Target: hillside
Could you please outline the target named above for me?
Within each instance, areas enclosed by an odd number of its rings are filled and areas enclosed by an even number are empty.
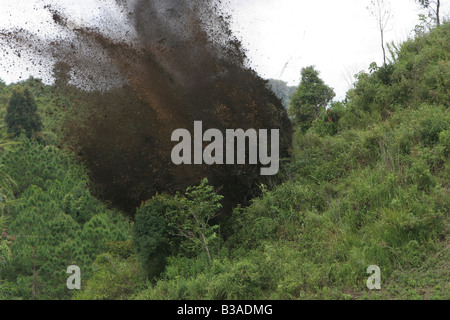
[[[12,179],[1,191],[11,203],[3,208],[0,224],[5,228],[0,241],[0,299],[244,299],[450,299],[449,233],[450,77],[450,22],[392,48],[392,61],[384,66],[371,65],[370,72],[359,72],[354,88],[349,91],[345,100],[336,102],[319,116],[306,133],[296,130],[292,158],[283,160],[279,182],[261,186],[261,196],[254,198],[249,206],[237,206],[229,219],[217,225],[211,222],[220,208],[221,198],[205,180],[185,193],[173,195],[161,194],[146,202],[137,210],[135,221],[130,221],[118,212],[90,195],[87,170],[74,160],[71,153],[59,148],[58,124],[63,114],[50,88],[41,84],[33,90],[44,125],[41,141],[22,136],[13,140],[20,143],[1,150],[0,163],[3,176]],[[80,265],[84,271],[81,291],[73,292],[65,289],[66,267],[73,264]],[[366,285],[368,266],[377,265],[381,271],[381,290],[369,290]],[[0,83],[0,114],[3,118],[12,87]],[[33,79],[19,85],[31,86]]]

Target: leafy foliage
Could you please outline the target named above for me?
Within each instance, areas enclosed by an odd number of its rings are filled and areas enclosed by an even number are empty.
[[[315,68],[311,66],[302,69],[301,74],[301,82],[291,101],[290,110],[289,108],[290,115],[294,118],[294,122],[298,125],[303,132],[310,128],[313,121],[319,117],[320,112],[326,108],[329,103],[335,96],[333,89],[327,86],[319,76],[319,72],[314,69]]]
[[[427,33],[422,33],[398,46],[391,46],[392,61],[380,67],[372,63],[369,72],[359,72],[357,82],[344,101],[334,102],[327,108],[332,95],[313,68],[305,68],[304,73],[312,77],[300,85],[292,104],[299,107],[294,117],[297,123],[292,159],[284,161],[278,186],[260,185],[261,196],[253,199],[249,205],[235,207],[229,220],[217,219],[223,199],[206,179],[182,193],[157,195],[137,208],[136,219],[133,224],[91,196],[87,173],[66,153],[48,142],[59,140],[54,135],[44,146],[23,135],[14,138],[15,146],[0,143],[1,192],[11,205],[3,207],[0,224],[3,233],[0,239],[0,298],[45,299],[275,299],[449,299],[448,232],[450,205],[448,194],[450,144],[449,85],[449,23],[444,23]],[[82,268],[82,290],[73,294],[66,289],[66,267],[74,263]],[[374,264],[382,268],[382,291],[367,291],[367,267]],[[41,102],[50,100],[47,89],[36,82],[31,89]],[[0,83],[0,103],[7,103],[11,88]],[[44,118],[44,133],[57,123]]]
[[[137,211],[136,222],[134,229],[134,242],[138,258],[151,277],[160,274],[164,269],[167,257],[172,254],[180,253],[196,257],[202,251],[207,257],[209,262],[212,262],[211,245],[219,246],[220,240],[217,233],[219,226],[212,224],[212,220],[217,216],[218,210],[222,207],[220,203],[223,197],[215,192],[212,186],[208,184],[208,179],[203,179],[199,186],[188,187],[184,195],[178,194],[173,197],[162,195],[156,197],[144,205]]]
[[[210,245],[217,240],[217,233],[218,225],[211,225],[211,221],[217,216],[219,209],[223,206],[219,203],[223,198],[223,196],[216,194],[212,186],[208,185],[208,179],[203,179],[199,186],[192,187],[188,187],[183,197],[179,195],[174,199],[179,203],[177,211],[172,211],[168,213],[168,223],[170,228],[175,231],[175,235],[183,237],[190,243],[189,248],[194,251],[202,247],[210,262],[212,262],[212,257]]]
[[[10,223],[8,232],[17,239],[10,247],[12,255],[11,262],[2,273],[2,278],[16,284],[19,297],[27,299],[64,299],[70,295],[66,286],[66,268],[71,265],[79,265],[85,277],[89,277],[95,256],[106,251],[105,242],[126,240],[130,233],[130,224],[117,213],[110,212],[89,194],[87,187],[87,179],[81,168],[71,164],[67,157],[54,147],[45,147],[22,137],[22,145],[3,155],[2,162],[17,184],[14,188],[19,202],[9,209]]]
[[[37,112],[37,105],[31,92],[28,88],[22,89],[17,87],[12,90],[12,94],[8,104],[6,117],[5,119],[9,132],[15,135],[19,135],[23,130],[29,138],[36,132],[39,132],[42,128],[42,122]]]
[[[107,253],[100,254],[93,263],[94,276],[87,281],[86,290],[76,293],[73,298],[75,300],[124,300],[137,290],[142,286],[143,279],[140,275],[134,255],[123,255],[124,251],[119,254],[117,251],[111,248]],[[129,242],[115,242],[116,245],[124,244],[125,248]]]
[[[200,258],[175,255],[167,259],[168,263],[159,281],[147,289],[135,292],[134,299],[305,299],[448,299],[447,270],[448,239],[447,235],[450,207],[448,196],[448,166],[450,117],[448,113],[448,86],[446,80],[448,53],[447,48],[449,23],[433,30],[431,34],[407,41],[396,52],[395,61],[382,67],[372,65],[371,73],[360,73],[354,90],[349,91],[347,99],[319,112],[317,118],[309,124],[308,130],[299,122],[294,143],[294,158],[283,166],[284,183],[270,190],[262,186],[262,196],[253,200],[250,207],[237,207],[229,224],[232,231],[223,246],[222,255],[216,255],[210,265]],[[381,267],[383,280],[382,292],[368,292],[365,286],[367,266],[375,264]]]
[[[133,244],[142,267],[147,273],[149,278],[153,278],[160,275],[163,272],[166,265],[166,259],[170,254],[170,241],[168,233],[168,228],[165,214],[167,210],[167,204],[157,199],[155,199],[137,209],[135,226],[133,229]]]

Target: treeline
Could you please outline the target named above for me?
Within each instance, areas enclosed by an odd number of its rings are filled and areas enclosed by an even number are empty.
[[[68,265],[78,265],[83,271],[83,277],[89,278],[93,270],[93,262],[98,255],[116,246],[118,241],[126,245],[130,239],[132,224],[120,213],[110,209],[91,196],[88,187],[89,183],[86,171],[73,160],[73,156],[68,152],[61,150],[54,145],[59,141],[57,127],[62,116],[51,88],[44,85],[38,80],[30,79],[12,86],[0,85],[1,112],[4,120],[1,146],[0,163],[2,183],[0,192],[1,200],[0,228],[2,232],[0,239],[0,298],[17,299],[70,299],[71,295],[66,285]]]

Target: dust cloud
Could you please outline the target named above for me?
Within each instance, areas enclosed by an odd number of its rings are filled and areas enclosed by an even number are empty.
[[[0,30],[0,43],[38,64],[53,64],[55,94],[61,95],[61,106],[65,111],[65,122],[61,129],[63,138],[62,147],[72,150],[89,171],[92,191],[99,199],[132,215],[141,202],[149,199],[158,192],[183,191],[187,186],[197,184],[205,177],[225,196],[224,207],[228,211],[238,203],[245,203],[257,193],[258,185],[274,178],[260,177],[260,167],[256,165],[192,165],[174,166],[170,156],[175,143],[171,141],[172,132],[181,127],[193,132],[194,121],[202,121],[204,128],[231,129],[280,129],[280,155],[284,158],[290,155],[292,128],[286,112],[278,98],[268,89],[265,81],[246,65],[246,56],[241,44],[231,33],[227,17],[218,0],[138,0],[132,1],[116,0],[110,11],[114,12],[115,23],[110,23],[109,17],[100,15],[94,24],[81,24],[62,6],[47,0],[44,6],[50,24],[60,31],[60,36],[50,38],[39,33],[24,29]]]

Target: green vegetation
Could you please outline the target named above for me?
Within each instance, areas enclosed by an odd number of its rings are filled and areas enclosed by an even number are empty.
[[[22,89],[19,87],[12,89],[12,94],[8,104],[5,120],[8,127],[8,132],[19,135],[23,130],[29,139],[35,132],[39,132],[42,127],[42,123],[37,111],[37,106],[33,96],[29,88]]]
[[[291,101],[289,112],[292,117],[294,122],[302,132],[306,132],[311,126],[312,122],[318,118],[321,111],[324,111],[328,105],[335,96],[333,89],[326,85],[323,80],[319,76],[319,72],[311,66],[301,70],[301,82],[298,88],[294,94]]]
[[[62,98],[52,98],[51,89],[32,79],[18,85],[39,87],[38,94],[34,93],[43,125],[41,140],[25,134],[0,140],[1,209],[0,229],[0,299],[330,299],[450,299],[448,229],[449,225],[450,87],[450,23],[445,22],[428,33],[423,32],[399,46],[390,46],[392,62],[380,67],[373,63],[369,72],[359,72],[354,89],[349,91],[344,101],[330,102],[334,95],[312,68],[305,68],[302,81],[291,102],[291,111],[297,126],[292,158],[284,161],[278,185],[261,186],[262,195],[245,207],[236,207],[229,219],[216,219],[222,197],[205,180],[177,195],[160,194],[141,205],[133,223],[92,197],[89,190],[89,180],[84,168],[75,162],[72,155],[55,147],[58,140],[57,126],[64,110],[55,107]],[[66,288],[67,266],[77,264],[82,270],[82,290],[73,293]],[[367,268],[371,265],[380,266],[382,274],[382,289],[371,291],[366,288]],[[14,87],[0,84],[0,112],[3,116]],[[3,144],[11,138],[16,144]]]
[[[52,146],[43,146],[22,136],[20,145],[11,150],[2,154],[1,160],[15,183],[13,188],[17,203],[9,208],[7,214],[9,218],[8,233],[14,236],[15,240],[10,246],[13,258],[2,272],[2,277],[11,283],[15,283],[18,296],[25,299],[35,298],[40,299],[63,299],[69,295],[65,283],[67,277],[66,270],[69,265],[75,264],[81,267],[85,276],[89,276],[93,261],[98,254],[106,251],[105,243],[109,241],[125,241],[130,236],[131,226],[119,213],[111,212],[91,196],[87,188],[87,179],[82,169],[70,163],[66,155]]]

